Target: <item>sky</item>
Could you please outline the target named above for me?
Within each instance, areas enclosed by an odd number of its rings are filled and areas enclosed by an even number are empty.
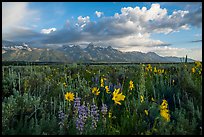
[[[132,51],[149,52],[154,52],[161,56],[170,56],[185,57],[186,55],[190,58],[197,60],[202,61],[202,2],[2,2],[2,39],[5,40],[14,41],[33,42],[42,46],[60,46],[66,44],[77,44],[83,47],[91,42],[99,46],[106,47],[111,46],[114,48],[124,52]]]

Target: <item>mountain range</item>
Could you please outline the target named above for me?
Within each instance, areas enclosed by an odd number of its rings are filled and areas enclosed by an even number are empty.
[[[68,63],[79,62],[123,62],[146,63],[162,63],[177,62],[181,62],[185,60],[183,58],[175,57],[164,57],[160,56],[153,52],[144,53],[140,52],[132,51],[134,52],[122,52],[118,50],[111,47],[112,46],[103,47],[97,46],[92,43],[88,44],[86,48],[82,48],[78,45],[64,45],[60,47],[56,48],[51,48],[47,47],[45,48],[33,47],[27,44],[20,42],[14,42],[2,40],[2,61],[18,61],[39,62],[64,62]],[[190,62],[194,62],[194,60],[188,58],[187,61]]]

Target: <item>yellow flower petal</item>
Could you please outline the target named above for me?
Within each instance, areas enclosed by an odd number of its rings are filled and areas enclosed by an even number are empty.
[[[148,115],[148,110],[144,110],[145,114]]]
[[[120,105],[122,104],[118,101],[122,101],[120,100],[124,101],[125,97],[126,96],[121,94],[123,93],[119,93],[120,89],[115,89],[113,93],[113,96],[112,101],[113,99],[115,103]]]
[[[74,94],[70,92],[67,92],[65,95],[65,99],[68,101],[73,101],[74,99]]]

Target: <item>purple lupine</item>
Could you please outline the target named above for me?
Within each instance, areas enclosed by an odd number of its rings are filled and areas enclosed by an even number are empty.
[[[105,115],[106,115],[108,110],[107,109],[107,105],[106,104],[102,104],[101,110],[103,123],[104,128],[106,128],[106,119]]]
[[[98,107],[94,104],[92,104],[91,107],[91,114],[92,122],[92,126],[95,130],[97,126],[97,123],[99,119]]]
[[[113,89],[118,89],[118,88],[122,89],[122,85],[119,83],[113,87],[115,88]]]
[[[59,112],[58,110],[58,117],[60,121],[59,124],[60,126],[64,126],[65,115],[61,109]]]
[[[84,121],[86,121],[88,113],[87,111],[87,107],[85,105],[81,105],[79,108],[79,115],[81,115],[82,116]]]
[[[97,75],[96,77],[92,77],[92,82],[93,82],[95,86],[99,83],[99,79]]]
[[[95,78],[93,76],[92,78],[92,82],[94,83],[95,82]]]
[[[74,99],[74,108],[77,109],[80,107],[80,102],[81,98],[77,97]]]
[[[88,116],[87,111],[87,109],[85,105],[82,105],[78,107],[78,117],[76,121],[76,127],[80,132],[80,134],[82,134],[86,120],[87,120],[87,114]]]
[[[118,88],[122,89],[122,86],[120,82],[118,85]]]
[[[109,90],[112,91],[114,90],[114,87],[112,83],[109,83]]]
[[[99,78],[97,76],[95,79],[95,83],[99,83]]]

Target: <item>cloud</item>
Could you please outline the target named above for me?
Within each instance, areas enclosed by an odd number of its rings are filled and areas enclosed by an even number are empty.
[[[41,30],[41,33],[34,31],[30,29],[25,29],[21,28],[12,30],[14,33],[10,34],[10,38],[21,39],[26,39],[37,40],[44,44],[48,44],[81,43],[87,43],[92,42],[104,45],[104,43],[120,50],[125,51],[140,51],[144,52],[153,51],[162,55],[180,55],[185,56],[186,52],[192,51],[192,53],[196,53],[192,50],[188,50],[180,48],[175,48],[171,47],[171,43],[167,43],[164,41],[152,38],[151,35],[155,33],[167,34],[180,31],[181,30],[186,30],[191,29],[192,26],[198,27],[202,27],[202,7],[192,10],[184,9],[186,10],[176,10],[169,14],[167,8],[161,8],[160,4],[155,3],[148,9],[145,7],[122,7],[120,13],[116,13],[112,16],[104,16],[101,19],[102,12],[95,11],[95,13],[100,18],[96,21],[92,21],[89,16],[78,16],[77,20],[66,21],[62,29],[57,29],[53,28],[45,29]],[[16,25],[17,24],[22,21],[16,21]]]
[[[2,5],[2,28],[3,30],[8,29],[12,26],[18,25],[21,24],[22,20],[27,16],[27,4],[29,3],[23,3],[25,2],[20,3],[14,2],[15,3],[3,2]]]
[[[188,57],[192,58],[199,61],[202,61],[202,47],[198,48],[192,48],[189,50],[187,52]]]
[[[40,33],[35,31],[31,28],[25,27],[13,27],[12,30],[13,33],[9,33],[5,32],[4,35],[4,36],[6,39],[7,40],[16,41],[20,41],[27,42],[34,41],[38,40],[39,41],[45,37],[44,35]]]
[[[159,55],[164,56],[176,56],[181,57],[185,56],[185,51],[183,55],[183,51],[187,49],[183,48],[178,48],[166,46],[165,47],[157,46],[153,48],[152,51],[159,54]]]
[[[202,40],[195,40],[193,41],[189,41],[194,43],[201,42],[202,42]]]
[[[76,19],[78,19],[78,22],[80,25],[83,24],[90,22],[90,17],[88,16],[84,17],[80,16]]]
[[[186,11],[190,11],[189,12],[186,16],[185,19],[182,20],[190,25],[198,27],[202,27],[202,2],[176,2],[176,5],[175,4],[175,2],[163,2],[161,3],[160,4],[167,7],[176,6],[177,8],[182,8]]]
[[[187,15],[185,21],[189,23],[190,25],[195,26],[200,28],[201,26],[202,28],[202,7],[201,6],[199,7],[195,10],[194,10]]]
[[[103,12],[96,11],[95,13],[98,18],[100,18],[103,14]]]
[[[127,7],[121,8],[121,13],[116,13],[112,16],[100,18],[97,22],[95,21],[91,21],[89,16],[84,17],[78,16],[76,25],[73,25],[69,22],[66,28],[55,33],[58,42],[60,42],[58,38],[63,37],[63,42],[85,41],[96,42],[100,40],[103,41],[108,41],[111,43],[115,43],[115,45],[123,44],[123,46],[130,46],[137,45],[150,46],[163,45],[168,44],[159,40],[154,40],[149,37],[153,33],[160,33],[167,34],[181,30],[188,30],[191,25],[198,25],[189,21],[195,16],[191,16],[191,19],[188,18],[192,14],[198,14],[197,10],[192,12],[185,10],[181,10],[175,11],[169,15],[167,9],[161,8],[159,4],[152,4],[150,8],[143,7],[141,8],[137,6],[133,8],[134,7]],[[201,22],[199,15],[196,20]],[[54,37],[53,35],[50,39],[52,42]],[[49,43],[49,36],[48,39],[45,41]]]
[[[117,38],[106,41],[110,44],[108,45],[112,45],[112,47],[117,48],[122,51],[129,51],[136,50],[140,50],[140,48],[141,46],[146,47],[150,47],[150,48],[154,46],[161,46],[161,47],[169,45],[168,46],[171,44],[168,44],[159,40],[155,40],[151,39],[149,34],[147,33],[144,35],[143,35],[139,33],[138,35],[132,35],[121,38]],[[121,46],[118,46],[119,45]]]
[[[3,38],[6,38],[4,34],[5,33],[7,33],[6,37],[7,35],[8,37],[10,33],[12,36],[14,32],[13,30],[17,27],[21,27],[25,25],[25,23],[27,23],[31,21],[35,18],[37,18],[38,13],[39,12],[35,10],[31,10],[28,8],[28,4],[30,3],[24,2],[3,2],[2,5],[2,32]]]
[[[200,61],[202,61],[202,47],[196,48],[178,48],[166,46],[164,47],[157,46],[157,47],[152,48],[154,49],[149,49],[149,51],[152,51],[162,56],[169,56],[184,57],[187,55],[188,57],[189,58]],[[148,49],[145,50],[148,51]]]
[[[47,29],[43,29],[42,28],[41,33],[46,34],[50,34],[52,32],[56,31],[58,29],[54,28],[51,28]]]

